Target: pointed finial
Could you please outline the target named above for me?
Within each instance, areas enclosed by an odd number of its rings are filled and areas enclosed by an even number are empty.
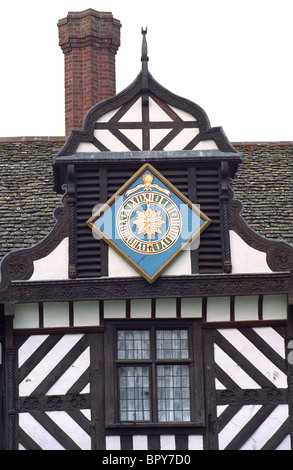
[[[141,58],[142,64],[142,92],[143,90],[142,97],[142,102],[143,106],[147,106],[148,104],[148,90],[149,86],[148,81],[148,56],[146,36],[147,32],[147,28],[141,28],[141,32],[143,36],[142,45],[142,54]]]
[[[148,60],[148,59],[147,52],[148,54],[147,47],[146,35],[147,33],[147,28],[143,29],[143,26],[141,29],[142,36],[143,34],[142,47],[142,60]]]

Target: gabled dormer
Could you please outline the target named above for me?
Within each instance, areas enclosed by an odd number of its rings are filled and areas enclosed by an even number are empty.
[[[118,267],[116,256],[105,247],[104,243],[96,240],[86,224],[97,204],[105,203],[143,164],[148,163],[152,165],[193,203],[198,205],[211,221],[210,226],[201,233],[200,246],[181,259],[184,264],[177,262],[177,268],[168,272],[183,274],[231,272],[231,265],[228,226],[228,178],[233,177],[242,157],[228,140],[221,127],[211,128],[207,115],[202,108],[189,100],[175,95],[159,84],[149,72],[146,37],[146,31],[142,31],[143,35],[141,71],[130,86],[115,96],[99,103],[90,110],[85,117],[82,130],[72,130],[64,147],[54,159],[54,166],[56,190],[60,191],[63,184],[68,185],[69,209],[72,214],[70,230],[70,277],[83,277],[116,276],[121,273],[122,265]],[[130,274],[124,265],[124,272]]]
[[[242,204],[234,200],[231,184],[241,160],[241,155],[229,141],[221,127],[211,127],[207,114],[200,106],[171,92],[158,83],[150,72],[146,38],[146,30],[142,30],[141,70],[135,80],[123,91],[115,95],[110,85],[107,92],[109,97],[98,102],[85,114],[81,130],[72,128],[63,148],[53,159],[56,193],[64,192],[62,204],[55,212],[56,224],[52,231],[41,243],[27,250],[20,250],[5,257],[2,264],[2,285],[9,285],[12,280],[25,280],[42,281],[79,279],[115,281],[116,285],[135,280],[139,294],[143,295],[142,285],[148,291],[134,262],[125,256],[123,250],[115,250],[105,237],[96,237],[89,222],[100,207],[119,196],[146,164],[153,168],[161,186],[171,193],[175,191],[190,206],[195,205],[206,223],[198,233],[197,244],[187,249],[177,251],[169,257],[160,273],[151,282],[166,278],[176,286],[187,285],[195,295],[204,293],[209,279],[209,293],[221,291],[219,274],[232,275],[225,287],[232,290],[241,283],[241,278],[233,276],[268,274],[275,272],[291,272],[293,264],[292,247],[282,242],[271,241],[254,233],[241,217]],[[103,47],[109,55],[108,60],[113,70],[113,60],[119,44],[117,33],[120,24],[109,14],[87,10],[77,15],[83,20],[104,21],[111,26],[113,39],[106,38]],[[75,48],[94,47],[90,31],[88,41],[73,38],[68,32],[61,36],[61,45],[65,55]],[[75,14],[69,14],[67,19],[59,22],[60,30],[75,19]],[[249,293],[254,283],[252,279],[245,292]],[[73,65],[68,58],[65,62],[65,77],[68,64]],[[284,290],[288,292],[288,285],[284,283]],[[157,230],[153,238],[159,239]],[[89,81],[84,76],[83,85]],[[159,209],[153,209],[154,213],[159,214]],[[98,38],[99,48],[102,41]]]

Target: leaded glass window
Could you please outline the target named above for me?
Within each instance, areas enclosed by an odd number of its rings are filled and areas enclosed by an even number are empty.
[[[157,365],[157,383],[158,405],[158,422],[179,421],[190,421],[190,395],[189,372],[189,366],[185,365]]]
[[[149,368],[144,366],[140,367],[120,367],[119,370],[120,398],[120,415],[121,421],[146,421],[150,420],[150,387]]]
[[[117,350],[117,374],[119,398],[119,416],[121,422],[138,421],[145,422],[149,421],[164,422],[191,422],[190,368],[191,361],[190,356],[189,329],[157,329],[153,327],[145,330],[117,330],[116,344]]]

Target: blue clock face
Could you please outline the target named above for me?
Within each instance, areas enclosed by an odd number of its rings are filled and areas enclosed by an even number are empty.
[[[119,234],[121,238],[127,246],[134,250],[148,255],[153,254],[157,254],[170,248],[176,241],[180,235],[181,229],[181,218],[179,210],[173,200],[158,191],[143,191],[138,194],[134,194],[130,196],[124,201],[119,210],[116,222]]]
[[[184,196],[175,188],[154,168],[150,165],[146,164],[88,221],[88,225],[140,273],[144,277],[150,282],[154,281],[186,246],[209,224],[210,220]]]

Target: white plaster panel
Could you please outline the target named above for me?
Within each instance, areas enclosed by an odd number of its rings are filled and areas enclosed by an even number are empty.
[[[161,435],[160,438],[160,442],[161,444],[160,449],[163,450],[175,450],[176,448],[175,439],[175,435]]]
[[[199,129],[185,128],[181,130],[181,132],[173,139],[172,139],[170,143],[165,146],[164,150],[174,151],[177,150],[181,150],[187,145],[188,145],[191,140],[199,134]]]
[[[96,122],[108,122],[118,111],[121,107],[119,107],[112,110],[110,111],[101,116]]]
[[[207,320],[208,322],[217,321],[229,321],[230,319],[230,297],[209,297],[207,300]]]
[[[101,151],[95,146],[92,143],[88,142],[82,142],[77,146],[76,153],[96,153]]]
[[[104,318],[125,318],[126,312],[126,302],[123,300],[105,300],[104,303]]]
[[[186,317],[197,318],[201,318],[202,314],[202,299],[200,298],[182,298],[181,301],[181,317],[188,318]]]
[[[108,254],[109,277],[140,277],[137,271],[119,255],[116,251],[109,247]],[[182,275],[191,275],[191,261],[190,250],[183,250],[180,254],[167,268],[161,275],[167,276]]]
[[[259,410],[261,407],[261,405],[245,405],[234,415],[232,420],[229,421],[226,425],[221,431],[218,436],[219,444],[219,450],[223,450],[233,439],[249,421]]]
[[[241,237],[234,231],[230,231],[230,246],[231,252],[232,272],[233,274],[244,273],[271,273],[271,270],[267,264],[266,257],[266,253],[257,250],[253,248],[243,241]]]
[[[140,97],[131,107],[121,118],[118,122],[141,122],[142,120],[142,101]]]
[[[170,129],[150,129],[150,148],[152,149],[167,135],[170,131]]]
[[[291,442],[291,438],[289,434],[281,443],[277,448],[276,446],[276,450],[292,450]]]
[[[169,105],[172,110],[173,108],[173,110],[182,120],[187,121],[197,121],[195,117],[185,111],[175,107]]]
[[[46,395],[65,395],[68,391],[75,383],[79,378],[86,370],[90,364],[90,352],[89,347],[83,352],[79,356],[69,367],[54,384],[46,393]]]
[[[157,299],[156,302],[156,317],[159,318],[165,318],[176,317],[176,299],[174,298],[168,298],[166,299]]]
[[[236,295],[235,300],[235,320],[237,321],[252,320],[258,320],[258,300],[259,300],[258,296],[245,296],[241,297]]]
[[[94,326],[99,325],[99,301],[75,301],[74,304],[74,326]]]
[[[218,150],[218,147],[214,140],[208,139],[210,140],[204,140],[199,142],[194,148],[194,150]]]
[[[111,151],[129,151],[129,149],[107,129],[96,129],[94,132],[94,136],[105,146]]]
[[[39,308],[37,303],[30,303],[26,304],[15,304],[15,314],[13,322],[14,329],[27,328],[39,328]]]
[[[179,255],[167,268],[162,274],[162,275],[167,276],[171,276],[188,275],[192,274],[191,271],[191,259],[190,250],[187,249],[182,251]]]
[[[287,319],[287,295],[264,295],[263,300],[263,316],[264,320],[281,319]]]
[[[132,300],[131,301],[131,318],[150,318],[151,316],[151,300],[149,299],[134,299]]]
[[[60,428],[79,446],[81,450],[91,450],[91,439],[90,435],[85,432],[77,423],[74,419],[69,416],[69,414],[64,411],[47,411],[46,413],[56,424]]]
[[[65,450],[60,443],[43,427],[38,422],[30,413],[19,413],[19,426],[44,450]]]
[[[133,450],[148,450],[148,440],[147,435],[134,435],[133,438]]]
[[[22,344],[18,351],[18,362],[20,368],[25,362],[38,347],[47,339],[48,335],[32,335]]]
[[[40,280],[61,280],[68,279],[68,238],[65,238],[52,252],[43,258],[40,259],[33,262],[34,266],[34,271],[30,279],[31,281]]]
[[[267,327],[259,327],[253,328],[254,331],[278,354],[284,359],[285,359],[285,345],[284,338],[273,328],[269,327],[265,326]]]
[[[235,361],[216,344],[214,346],[215,357],[215,361],[227,374],[235,382],[236,382],[239,387],[245,389],[245,388],[250,389],[260,388],[260,386],[242,369],[239,366]],[[219,389],[223,389],[222,384],[217,382],[217,388],[219,385]]]
[[[108,253],[108,267],[109,277],[139,277],[139,275],[135,269],[131,266],[114,250],[110,247],[109,246]]]
[[[69,326],[69,302],[44,302],[43,306],[44,320],[44,327],[65,327]]]
[[[120,436],[106,436],[106,450],[119,450],[121,449],[121,445]]]
[[[189,435],[188,438],[188,450],[203,450],[203,436],[199,435]]]
[[[171,117],[167,114],[163,110],[151,97],[149,100],[149,109],[150,121],[172,121]],[[177,109],[176,111],[174,107],[175,112],[177,112]]]
[[[268,417],[249,438],[246,442],[241,448],[241,450],[261,450],[266,443],[274,434],[284,422],[288,417],[288,405],[284,404],[276,407]],[[281,448],[284,450],[291,450],[291,445],[289,448],[287,439]]]
[[[132,142],[141,150],[142,150],[142,130],[140,129],[124,129],[119,131],[122,133]]]

